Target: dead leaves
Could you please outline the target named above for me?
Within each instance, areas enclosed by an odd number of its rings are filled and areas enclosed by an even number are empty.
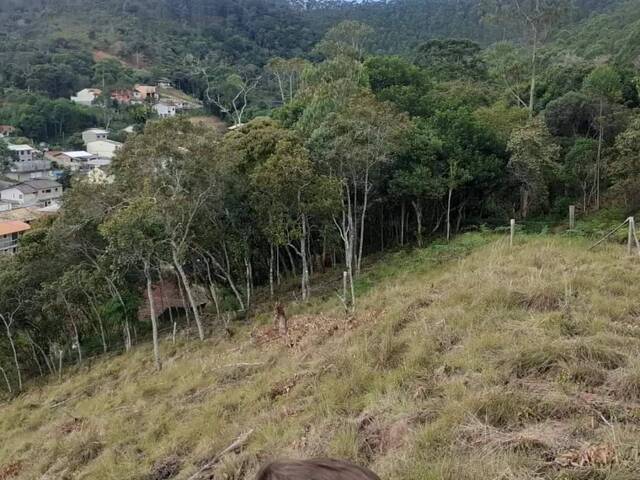
[[[21,473],[22,469],[22,462],[13,462],[13,463],[0,467],[0,480],[8,480],[16,477]]]
[[[296,386],[298,382],[303,376],[302,374],[296,374],[291,378],[287,379],[276,384],[271,388],[269,395],[270,399],[274,400],[281,396],[283,396],[287,394]]]
[[[587,447],[579,450],[574,450],[561,454],[556,458],[554,463],[562,467],[572,467],[576,468],[593,467],[600,467],[610,465],[617,462],[617,455],[614,447],[608,444],[604,444]]]
[[[255,330],[252,335],[254,343],[259,346],[271,344],[277,342],[281,342],[293,349],[300,351],[313,344],[319,341],[335,335],[339,332],[343,332],[352,331],[360,325],[374,320],[380,312],[373,312],[376,314],[371,316],[370,312],[365,315],[347,318],[322,315],[301,315],[293,317],[289,320],[288,331],[287,335],[281,335],[277,328],[270,326],[260,328]]]
[[[85,424],[85,419],[73,417],[70,421],[66,422],[59,427],[60,433],[64,435],[68,435],[74,432],[77,432],[82,430]]]

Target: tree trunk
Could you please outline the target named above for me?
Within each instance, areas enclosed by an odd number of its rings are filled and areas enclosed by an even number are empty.
[[[75,344],[77,349],[78,359],[78,364],[82,364],[83,358],[82,354],[82,350],[79,337],[79,332],[76,323],[72,319],[72,324],[74,332]]]
[[[370,189],[369,184],[369,172],[367,169],[365,176],[364,194],[363,205],[360,221],[360,229],[359,248],[357,262],[357,268],[356,272],[358,277],[360,275],[363,252],[364,236],[365,224],[366,216],[368,205],[369,193]]]
[[[452,200],[453,188],[449,188],[448,193],[447,209],[446,220],[446,235],[447,241],[450,241],[451,233],[451,204]]]
[[[11,322],[7,320],[4,316],[0,316],[5,326],[6,330],[6,334],[9,341],[12,353],[18,381],[18,386],[20,393],[22,390],[22,378],[20,365],[15,344],[11,330]]]
[[[155,307],[155,303],[153,295],[151,272],[149,263],[145,261],[144,269],[144,273],[146,281],[146,287],[149,304],[152,328],[153,346],[154,362],[156,370],[161,370],[162,366],[160,357],[158,331],[158,327]]]
[[[384,241],[384,206],[385,205],[381,204],[380,209],[380,234],[381,252],[384,252],[385,248]]]
[[[11,396],[13,393],[13,392],[11,384],[4,368],[0,367],[0,374],[1,372],[3,376],[9,393]]]
[[[269,280],[270,294],[270,298],[273,298],[274,294],[274,247],[272,243],[270,243],[270,247],[269,268]]]
[[[103,353],[107,353],[108,349],[107,338],[106,340],[106,335],[102,318],[97,308],[96,303],[89,293],[85,291],[85,295],[96,318],[99,326],[99,330],[103,349]]]
[[[124,343],[125,351],[128,352],[131,350],[132,346],[132,341],[130,325],[128,319],[125,319],[124,325],[123,327],[124,339]]]
[[[603,110],[604,112],[604,101],[603,99],[600,100],[599,117],[599,133],[597,154],[596,167],[596,211],[600,210],[601,200],[601,166],[602,152],[604,133]]]
[[[521,187],[521,215],[523,219],[526,219],[528,215],[529,205],[529,192],[527,188],[525,187]]]
[[[235,283],[231,274],[231,269],[229,257],[225,242],[223,242],[223,249],[225,258],[225,262],[226,268],[222,269],[224,274],[224,277],[232,290],[235,296],[238,301],[241,311],[245,312],[248,306],[245,305],[239,290]],[[209,255],[213,262],[216,259],[211,255]]]
[[[300,240],[300,253],[302,265],[301,284],[302,299],[305,301],[310,297],[309,274],[309,270],[307,254],[307,238],[308,232],[306,215],[303,214],[301,219],[302,233]]]
[[[219,301],[216,288],[214,284],[210,282],[209,287],[211,296],[215,306],[216,312],[216,318],[219,320],[221,316],[221,313]]]
[[[416,214],[417,228],[417,243],[419,247],[423,247],[422,228],[422,216],[423,218],[422,206],[419,201],[412,202]]]
[[[252,293],[252,268],[251,263],[249,258],[246,254],[244,259],[245,265],[246,287],[246,306],[247,310],[250,309]]]
[[[294,259],[293,260],[293,256],[291,253],[289,246],[285,246],[285,251],[286,251],[290,262],[291,268],[291,273],[294,277],[296,275],[296,271],[297,271]]]
[[[533,27],[533,31],[534,37],[533,37],[532,60],[532,69],[530,89],[529,110],[529,117],[533,118],[534,114],[535,100],[535,95],[537,75],[537,61],[538,39],[538,33],[537,28]]]
[[[50,373],[50,374],[54,374],[55,373],[54,368],[52,368],[49,358],[40,346],[33,339],[30,335],[27,335],[29,341],[36,350],[41,354]]]
[[[38,369],[39,374],[41,377],[44,376],[44,372],[42,368],[40,360],[39,360],[37,352],[33,343],[31,342],[30,341],[32,356]]]
[[[353,243],[354,239],[353,232],[353,216],[351,198],[351,194],[349,184],[345,182],[343,185],[344,191],[342,197],[342,216],[341,223],[334,219],[344,246],[344,252],[345,266],[350,285],[351,301],[351,309],[355,310],[355,292],[353,280]]]
[[[210,265],[206,257],[203,254],[203,259],[205,263],[207,271],[207,276],[210,294],[215,306],[216,310],[216,317],[218,321],[220,318],[220,307],[216,287],[214,283],[211,271]]]
[[[400,246],[404,246],[405,222],[405,218],[406,216],[405,212],[406,208],[405,203],[404,199],[401,203],[401,207],[400,226]]]
[[[172,253],[174,264],[178,272],[186,293],[190,305],[193,313],[200,340],[204,340],[205,336],[198,308],[196,304],[188,278],[179,260],[176,248],[172,245]]]

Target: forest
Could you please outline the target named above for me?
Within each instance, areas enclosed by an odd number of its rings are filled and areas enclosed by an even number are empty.
[[[135,30],[144,18],[145,2],[122,2],[121,11],[136,14],[120,27],[130,49],[136,44],[163,50],[143,53],[163,74],[170,63],[204,40],[233,45],[234,53],[226,58],[223,79],[242,77],[238,64],[250,59],[263,87],[249,98],[250,111],[243,122],[225,118],[240,127],[223,134],[180,118],[148,123],[142,132],[129,138],[113,164],[113,182],[75,181],[65,193],[63,211],[23,237],[18,255],[0,259],[0,316],[6,333],[0,342],[0,365],[7,391],[19,392],[30,377],[60,373],[66,364],[82,363],[86,356],[130,349],[137,339],[153,339],[155,368],[163,367],[157,339],[167,320],[154,310],[153,287],[162,280],[177,282],[188,306],[179,326],[191,321],[200,339],[221,334],[230,318],[249,318],[257,295],[278,299],[285,285],[297,284],[294,300],[305,302],[314,296],[314,275],[332,268],[346,277],[341,299],[347,312],[358,309],[357,281],[369,256],[388,249],[422,247],[436,236],[448,240],[466,230],[500,228],[512,217],[526,223],[566,214],[569,204],[585,215],[615,207],[631,213],[640,206],[639,42],[630,33],[623,53],[609,37],[581,57],[570,45],[586,41],[605,20],[633,22],[639,16],[634,2],[623,3],[607,13],[580,21],[568,1],[524,2],[493,1],[477,5],[489,27],[474,39],[430,38],[415,46],[400,39],[382,39],[376,27],[391,4],[355,6],[304,5],[298,20],[282,20],[291,6],[275,2],[217,2],[215,8],[205,2],[173,2],[159,11],[193,26],[192,17],[202,21],[190,38],[178,27],[162,41],[177,43],[175,49],[144,37],[158,30]],[[79,108],[59,99],[97,76],[106,77],[83,45],[57,39],[54,47],[41,52],[39,36],[28,44],[15,37],[15,42],[31,52],[25,70],[7,68],[0,76],[4,93],[0,119],[15,119],[24,134],[40,140],[84,129],[99,120],[99,110]],[[219,85],[213,65],[225,49],[217,43],[202,43],[208,57],[189,57],[204,72],[193,89],[201,95],[207,84]],[[331,17],[334,8],[352,9],[365,17],[338,23],[327,29],[307,27],[317,15]],[[138,71],[114,62],[113,84]],[[41,4],[27,2],[1,14],[12,18]],[[196,297],[205,291],[212,308],[203,313]],[[110,27],[89,32],[99,46]],[[496,29],[515,33],[508,39],[493,42]],[[147,301],[151,318],[138,318],[138,308]],[[236,29],[242,23],[245,37],[227,37],[226,31]],[[72,7],[71,1],[47,3],[46,8]],[[222,116],[220,98],[207,106]],[[390,30],[399,32],[418,27],[391,24]],[[263,25],[242,20],[246,14],[255,20],[274,22]],[[419,2],[400,2],[398,8],[414,8]],[[1,55],[19,55],[10,46]],[[170,77],[179,83],[180,68]],[[246,48],[236,45],[252,39]]]

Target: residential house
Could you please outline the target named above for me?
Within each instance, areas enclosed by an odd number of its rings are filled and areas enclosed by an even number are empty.
[[[15,145],[11,144],[7,146],[13,157],[13,163],[30,162],[34,160],[34,156],[38,153],[35,149],[29,145],[23,144]]]
[[[166,78],[162,78],[158,80],[157,85],[160,88],[172,88],[172,84],[170,80]]]
[[[175,117],[177,112],[177,108],[176,108],[175,104],[167,102],[159,102],[152,107],[157,114],[160,118],[166,118]]]
[[[16,221],[0,221],[0,255],[5,254],[13,254],[17,252],[19,238],[27,231],[31,228],[27,223]]]
[[[9,170],[5,172],[5,176],[15,181],[19,182],[34,179],[50,179],[54,180],[59,176],[60,172],[52,169],[52,162],[46,159],[41,159],[28,162],[12,163],[9,168]]]
[[[0,210],[0,222],[15,221],[19,221],[31,225],[35,221],[45,216],[47,214],[38,207],[18,207],[14,208],[14,205],[8,204],[11,208],[4,211]]]
[[[83,141],[85,145],[91,142],[102,140],[107,140],[109,132],[107,130],[96,128],[92,128],[87,130],[83,131],[82,136]]]
[[[135,85],[133,93],[134,99],[140,102],[148,101],[149,102],[154,102],[158,100],[158,91],[156,86],[140,85]]]
[[[7,138],[14,135],[16,131],[16,128],[12,126],[8,125],[0,125],[0,138]]]
[[[22,182],[4,189],[0,190],[0,200],[21,206],[36,206],[45,207],[50,205],[61,199],[63,192],[62,185],[54,181],[46,179],[36,179]]]
[[[45,157],[54,162],[59,166],[64,168],[68,168],[74,171],[87,168],[87,162],[97,159],[97,156],[86,151],[71,151],[67,152],[57,151],[50,151],[45,154]]]
[[[102,94],[102,90],[94,88],[88,88],[80,91],[74,96],[71,97],[71,101],[81,105],[91,106],[96,99]]]
[[[88,170],[89,173],[95,170],[101,170],[106,172],[109,168],[113,160],[102,158],[96,158],[88,161],[83,167],[84,170]]]
[[[102,159],[112,160],[119,149],[120,150],[122,147],[122,143],[110,140],[99,140],[95,141],[89,142],[86,145],[87,152],[88,152]]]
[[[132,90],[124,89],[118,89],[120,90],[115,90],[111,92],[111,99],[119,104],[124,105],[130,105],[134,99],[134,93]]]

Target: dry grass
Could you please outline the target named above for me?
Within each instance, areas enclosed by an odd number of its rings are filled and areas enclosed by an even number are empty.
[[[347,321],[335,297],[290,307],[295,313],[293,347],[268,335],[267,327],[241,327],[233,339],[214,339],[201,343],[183,341],[173,348],[167,340],[162,347],[166,362],[162,373],[153,374],[149,348],[144,345],[131,353],[96,364],[0,406],[0,475],[14,479],[187,479],[244,432],[255,429],[244,449],[225,455],[214,468],[215,478],[251,479],[258,465],[270,458],[333,455],[367,464],[386,479],[444,480],[509,479],[605,479],[628,480],[640,478],[638,442],[640,435],[640,335],[637,328],[640,277],[636,259],[631,264],[620,247],[612,246],[590,253],[579,239],[526,237],[511,251],[503,239],[470,234],[447,246],[389,255],[370,268],[360,284],[359,313]]]

